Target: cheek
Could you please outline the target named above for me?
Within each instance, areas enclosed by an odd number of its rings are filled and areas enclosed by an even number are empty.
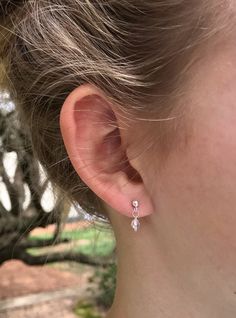
[[[178,145],[171,155],[159,177],[159,183],[155,185],[160,193],[159,204],[162,204],[182,221],[193,225],[192,228],[198,230],[203,235],[208,235],[210,231],[223,240],[226,240],[236,248],[236,237],[235,233],[236,223],[236,102],[235,87],[236,83],[235,58],[235,48],[226,51],[223,55],[222,49],[214,53],[204,66],[199,66],[200,71],[195,80],[191,85],[189,98],[186,104],[187,114],[187,125],[186,130],[190,136],[187,144],[182,147]]]
[[[187,147],[181,150],[173,152],[153,184],[153,188],[156,192],[155,198],[156,210],[165,220],[165,224],[173,224],[182,232],[177,234],[173,234],[173,240],[179,240],[179,245],[182,246],[189,244],[189,250],[194,248],[196,255],[205,254],[221,267],[221,263],[231,259],[230,265],[233,270],[236,265],[236,219],[236,126],[233,121],[231,116],[228,118],[216,117],[211,116],[211,120],[195,122],[195,129]],[[170,233],[170,228],[166,232]]]
[[[186,105],[186,132],[188,132],[188,143],[176,146],[162,168],[155,177],[150,173],[149,177],[152,182],[153,195],[155,202],[156,212],[159,216],[157,220],[160,224],[159,229],[160,235],[173,256],[172,261],[177,254],[179,259],[183,259],[193,268],[202,266],[202,270],[207,280],[212,272],[212,280],[220,276],[232,286],[236,284],[236,233],[236,102],[235,86],[236,86],[235,49],[232,55],[222,57],[222,45],[218,56],[215,51],[204,65],[198,65],[194,82],[190,81]],[[205,270],[209,264],[210,270]]]

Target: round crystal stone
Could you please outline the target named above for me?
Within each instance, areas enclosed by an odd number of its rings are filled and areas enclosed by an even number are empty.
[[[137,232],[138,228],[139,230],[140,224],[140,223],[138,219],[136,218],[132,220],[131,225],[135,232]]]
[[[136,208],[137,208],[139,204],[137,200],[133,200],[132,202],[132,206]]]

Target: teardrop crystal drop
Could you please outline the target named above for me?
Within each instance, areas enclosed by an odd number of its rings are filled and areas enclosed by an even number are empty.
[[[140,223],[138,219],[136,218],[134,218],[131,223],[131,225],[135,232],[137,232],[138,228],[139,230],[140,224]]]

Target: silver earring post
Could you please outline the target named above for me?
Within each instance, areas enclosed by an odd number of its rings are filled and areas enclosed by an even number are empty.
[[[133,212],[132,213],[133,219],[131,223],[131,226],[136,233],[140,227],[140,222],[138,218],[139,218],[139,201],[137,200],[132,200],[131,204],[133,208]]]

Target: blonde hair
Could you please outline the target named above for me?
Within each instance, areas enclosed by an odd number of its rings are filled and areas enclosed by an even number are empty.
[[[7,88],[17,106],[21,120],[28,127],[32,140],[33,151],[46,170],[52,182],[70,198],[72,202],[77,201],[87,212],[96,213],[101,209],[98,198],[82,181],[71,164],[64,146],[59,125],[59,113],[64,100],[73,89],[83,83],[92,83],[104,91],[109,100],[119,106],[129,114],[139,114],[153,110],[160,118],[170,113],[175,104],[169,101],[175,100],[186,77],[187,72],[198,49],[225,28],[227,24],[226,13],[225,1],[181,0],[38,0],[19,1],[1,1],[0,8],[1,30],[1,49],[2,88]]]

